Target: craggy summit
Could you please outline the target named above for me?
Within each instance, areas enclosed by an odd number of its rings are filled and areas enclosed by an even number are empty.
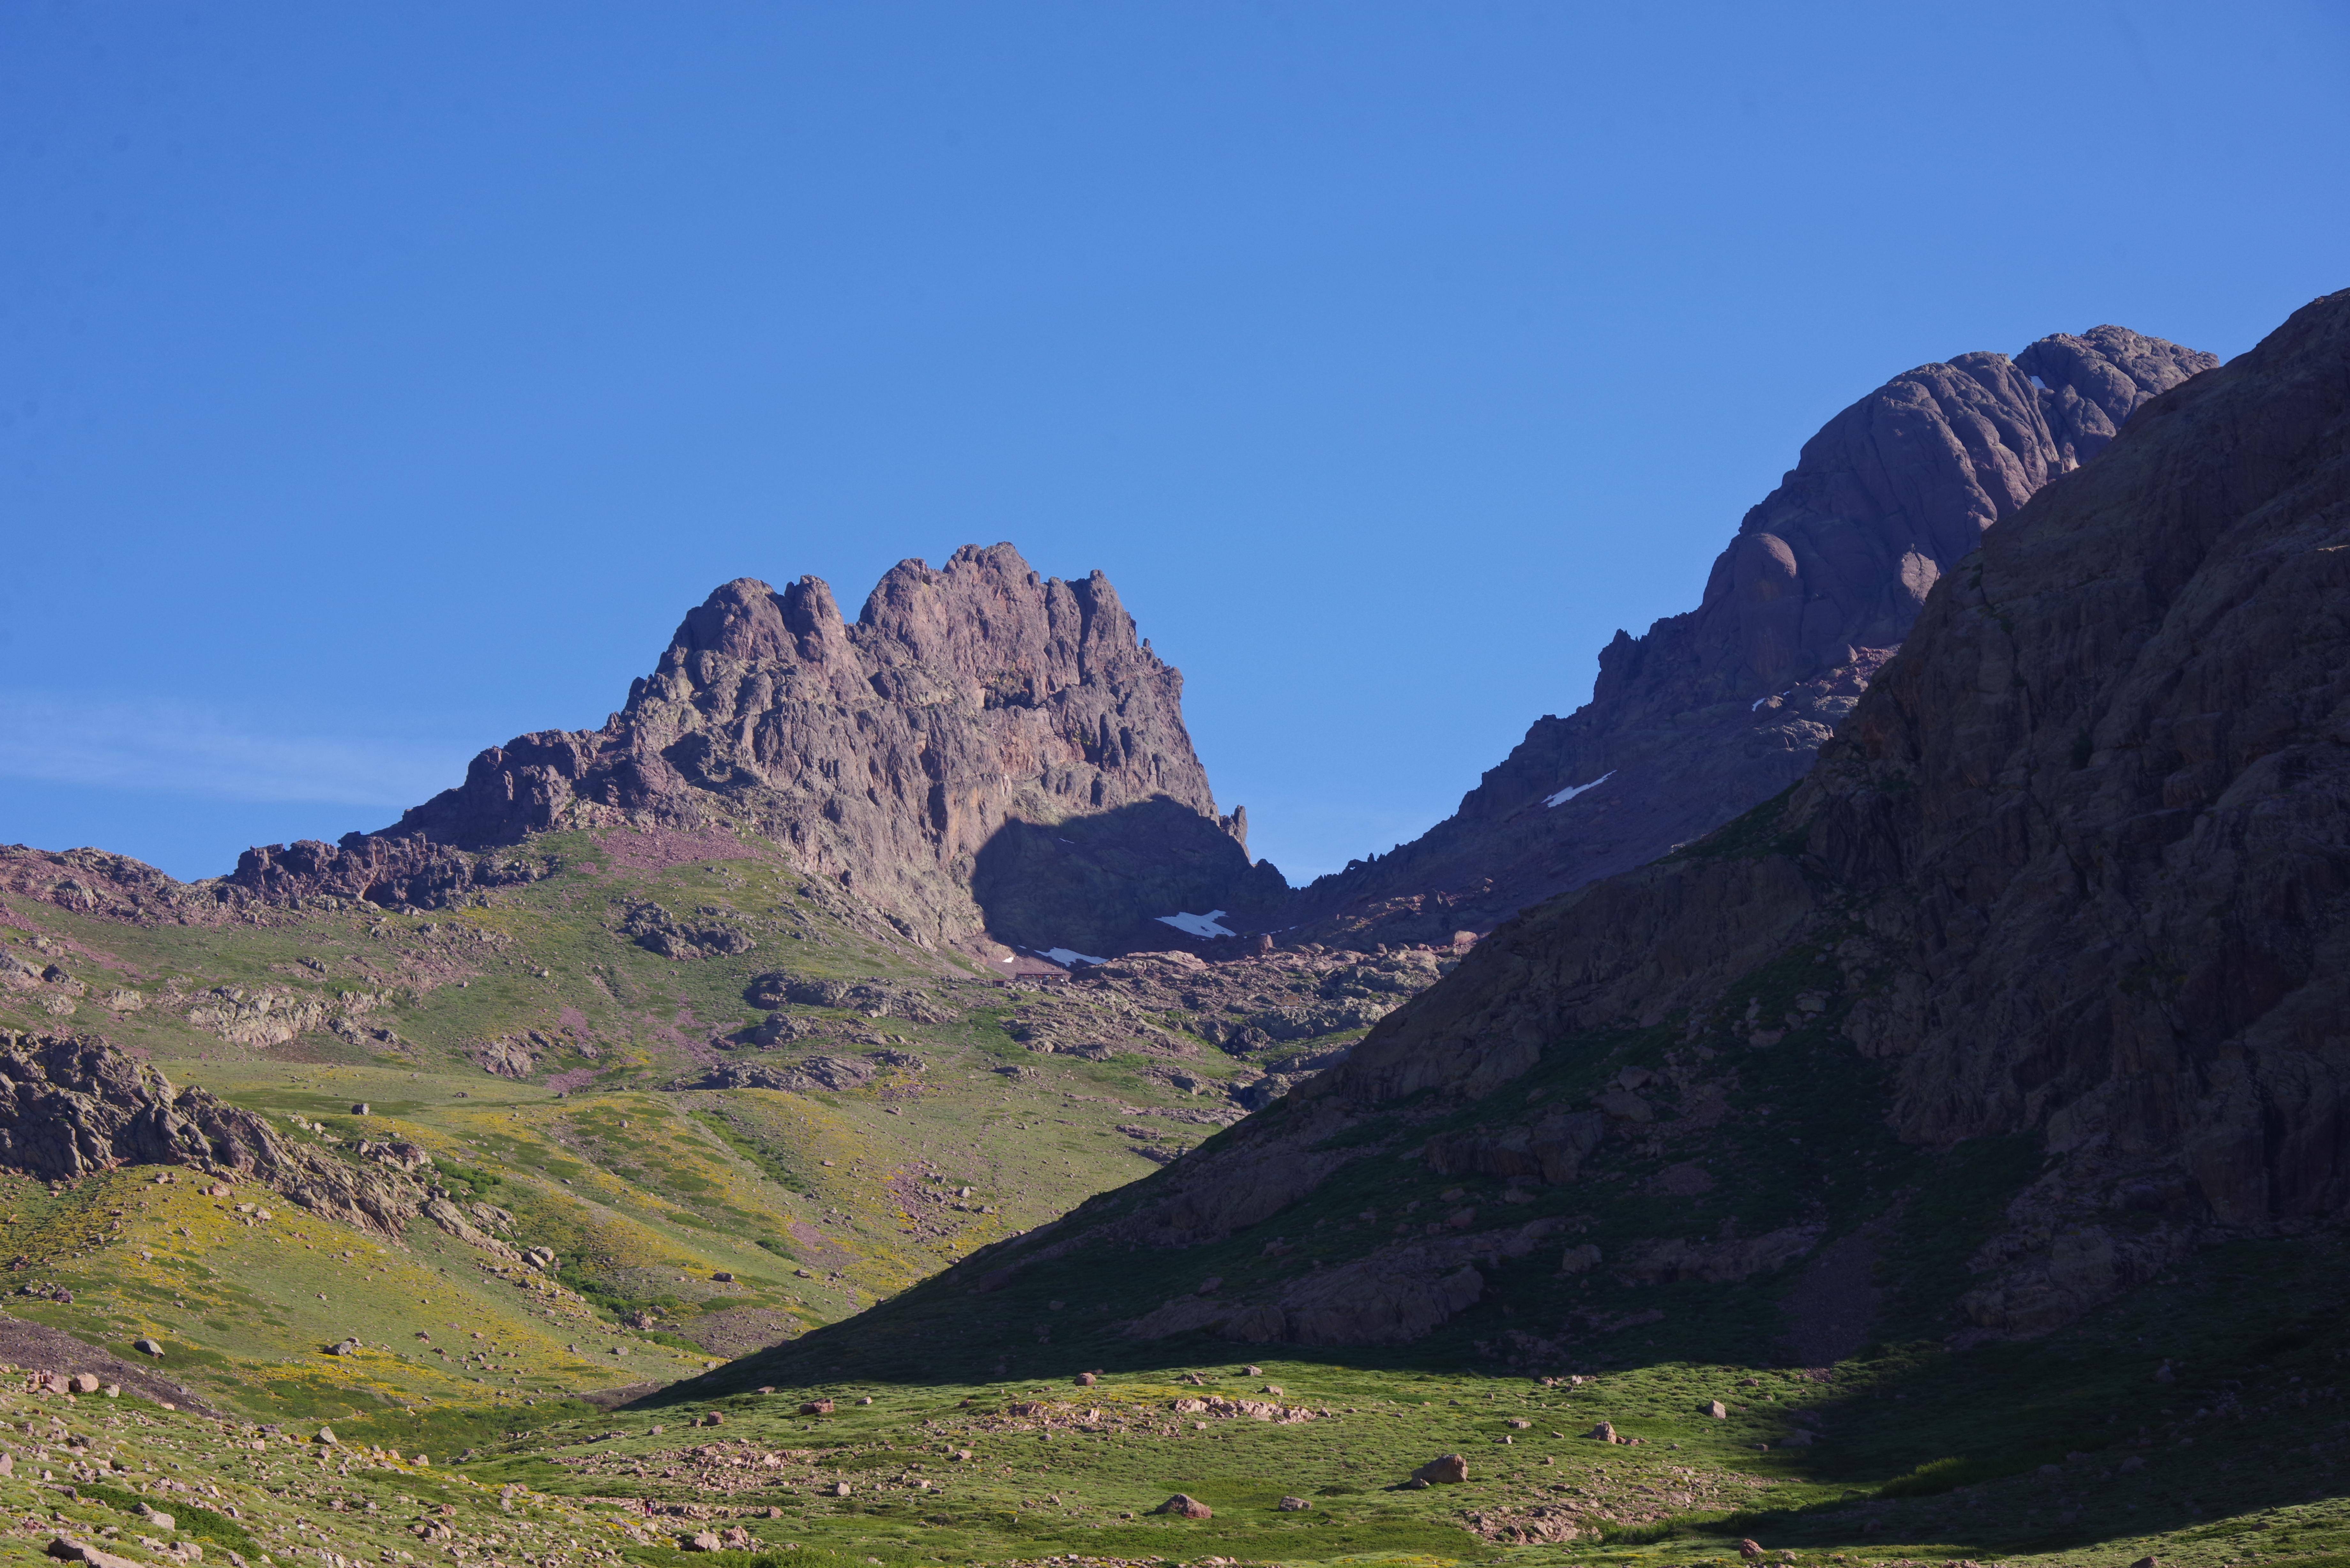
[[[683,830],[751,831],[785,847],[806,870],[836,879],[925,944],[967,945],[990,927],[983,854],[1020,862],[1029,877],[1000,877],[1002,940],[1100,951],[1135,924],[1180,910],[1238,907],[1256,889],[1283,890],[1278,873],[1249,865],[1243,812],[1222,817],[1180,717],[1181,675],[1150,650],[1103,574],[1075,582],[1039,576],[1009,544],[960,549],[941,570],[906,560],[882,577],[854,623],[844,620],[826,583],[806,576],[779,591],[748,577],[725,584],[687,616],[658,665],[600,730],[527,733],[475,757],[464,783],[407,812],[392,827],[325,845],[250,851],[234,880],[260,891],[317,890],[400,902],[445,850],[515,846],[534,833],[629,820]],[[1003,834],[1096,816],[1069,856]],[[1070,920],[1040,886],[1069,892]],[[1128,860],[1151,869],[1138,884],[1121,874]]]

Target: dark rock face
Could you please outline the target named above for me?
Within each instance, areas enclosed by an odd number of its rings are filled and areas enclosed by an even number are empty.
[[[836,878],[921,943],[962,942],[1001,925],[1000,940],[1103,952],[1154,916],[1286,892],[1276,872],[1251,868],[1241,813],[1221,818],[1180,717],[1181,676],[1149,649],[1104,576],[1073,583],[1039,577],[1009,545],[962,549],[940,570],[909,560],[883,577],[855,623],[845,623],[826,584],[805,577],[779,591],[748,578],[727,584],[686,618],[653,674],[634,683],[627,706],[598,731],[533,732],[476,756],[464,781],[376,834],[248,852],[231,882],[280,898],[330,891],[384,903],[437,903],[486,879],[525,879],[527,867],[454,853],[517,845],[534,832],[628,822],[757,836],[785,846],[806,871]]]
[[[0,1165],[44,1179],[70,1179],[127,1164],[172,1165],[252,1178],[313,1212],[398,1239],[423,1199],[417,1185],[397,1170],[359,1168],[283,1139],[261,1118],[197,1088],[176,1090],[161,1074],[92,1037],[0,1034]]]
[[[338,846],[316,841],[249,848],[240,857],[236,870],[218,886],[275,903],[322,898],[362,900],[386,907],[441,908],[473,890],[527,883],[542,872],[526,860],[469,855],[423,836],[353,836]]]
[[[1592,701],[1565,719],[1545,717],[1442,825],[1379,860],[1315,882],[1297,900],[1313,929],[1399,940],[1445,940],[1457,927],[1483,930],[1540,898],[1648,862],[1793,784],[1906,635],[1934,582],[2046,483],[2095,457],[2146,400],[2218,364],[2216,358],[2111,326],[2043,338],[2013,358],[1979,352],[1908,371],[1841,412],[1811,440],[1780,487],[1750,512],[1713,567],[1700,606],[1633,638],[1621,631],[1603,652]]]
[[[1846,1202],[1816,1179],[1748,1225],[1680,1225],[1654,1203],[1709,1193],[1717,1172],[1786,1158],[1795,1097],[1847,1147],[1808,1151],[1847,1194],[1906,1144],[1913,1175],[2013,1139],[1933,1227],[1967,1272],[1933,1307],[1947,1333],[2045,1333],[2204,1245],[2350,1220],[2350,291],[2311,304],[2251,352],[2146,403],[2095,463],[2052,481],[1939,581],[1914,628],[1803,784],[1675,857],[1557,897],[1501,926],[1440,982],[1378,1023],[1347,1058],[1170,1168],[942,1276],[941,1298],[1034,1271],[1109,1279],[1133,1248],[1201,1248],[1220,1288],[1147,1312],[1128,1332],[1364,1344],[1423,1335],[1483,1300],[1493,1261],[1564,1243],[1556,1275],[1612,1281],[1612,1305],[1513,1286],[1519,1324],[1565,1311],[1569,1335],[1603,1336],[1668,1317],[1638,1293],[1673,1282],[1719,1284],[1866,1256],[1912,1200],[1887,1191]],[[1478,1207],[1428,1210],[1425,1194],[1462,1171],[1473,1181],[1580,1181],[1569,1232],[1486,1229]],[[1306,1199],[1326,1221],[1378,1191],[1421,1200],[1305,1253],[1263,1239]],[[1368,1314],[1323,1312],[1324,1281],[1378,1282]],[[1565,1083],[1590,1110],[1535,1105]],[[1755,1102],[1753,1085],[1771,1080],[1784,1116]],[[1399,1186],[1390,1152],[1429,1173]]]
[[[1939,587],[1908,641],[1783,809],[1762,854],[1690,857],[1588,888],[1531,911],[1477,947],[1457,974],[1376,1029],[1347,1062],[1297,1092],[1328,1114],[1357,1113],[1424,1091],[1476,1096],[1515,1078],[1560,1034],[1711,1011],[1738,977],[1806,943],[1838,938],[1839,971],[1859,994],[1846,1029],[1859,1053],[1895,1063],[1889,1116],[1899,1137],[1922,1144],[2030,1132],[2054,1158],[1975,1262],[1983,1282],[1964,1304],[1978,1325],[2012,1334],[2052,1327],[2201,1242],[2342,1217],[2350,1196],[2350,292],[2310,305],[2251,353],[2150,403],[2095,465],[2054,483]]]

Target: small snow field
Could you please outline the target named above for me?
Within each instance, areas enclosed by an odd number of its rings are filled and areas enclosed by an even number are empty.
[[[1613,776],[1614,769],[1587,784],[1568,786],[1546,797],[1544,803],[1547,807],[1557,807],[1578,795],[1596,787]]]
[[[1218,923],[1227,911],[1214,909],[1202,916],[1182,912],[1156,919],[1191,935],[1202,938],[1232,937],[1238,933]]]

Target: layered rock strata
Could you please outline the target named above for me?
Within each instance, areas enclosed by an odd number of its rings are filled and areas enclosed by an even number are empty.
[[[1455,929],[1483,930],[1538,899],[1655,859],[1794,784],[1906,635],[1936,581],[2045,484],[2095,457],[2147,400],[2219,363],[2214,356],[2108,326],[2041,339],[2013,358],[1981,351],[1908,371],[1842,411],[1810,441],[1780,487],[1752,509],[1714,564],[1700,607],[1604,648],[1592,701],[1565,718],[1544,717],[1447,820],[1416,841],[1302,889],[1293,916],[1316,935],[1353,940],[1445,940]]]

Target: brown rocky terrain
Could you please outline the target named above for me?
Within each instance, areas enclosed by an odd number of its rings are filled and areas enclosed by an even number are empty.
[[[1017,1314],[1038,1294],[1117,1294],[1122,1303],[1087,1349],[1187,1333],[1317,1345],[1404,1343],[1464,1322],[1482,1353],[1535,1364],[1592,1355],[1636,1327],[1697,1355],[1741,1350],[1783,1310],[1812,1355],[1851,1355],[1881,1311],[1957,1337],[2043,1334],[2206,1246],[2339,1222],[2350,1199],[2342,1130],[2350,1111],[2350,291],[2309,305],[2251,352],[2148,401],[2095,463],[2052,480],[1938,580],[1914,628],[1803,784],[1674,857],[1556,898],[1503,924],[1439,984],[1380,1021],[1345,1061],[1159,1174],[972,1260],[875,1314],[779,1355],[881,1354],[893,1332],[949,1310],[983,1337],[992,1297]]]
[[[801,867],[852,891],[919,944],[964,946],[987,936],[1019,947],[1119,951],[1161,915],[1271,906],[1286,892],[1277,871],[1249,862],[1244,812],[1221,816],[1180,718],[1181,674],[1156,657],[1100,573],[1077,583],[1040,577],[1009,545],[960,549],[940,570],[909,560],[883,577],[855,622],[845,621],[825,583],[804,577],[779,591],[747,577],[723,586],[687,617],[658,666],[600,731],[532,732],[479,754],[464,780],[378,833],[249,851],[227,883],[265,898],[338,898],[432,907],[472,888],[533,877],[529,857],[499,853],[549,829],[636,824],[694,836],[754,836],[785,847]]]
[[[1634,638],[1621,630],[1603,651],[1592,701],[1565,719],[1544,716],[1446,820],[1415,841],[1301,889],[1290,918],[1326,940],[1445,941],[1455,929],[1485,930],[1541,898],[1651,861],[1795,783],[1908,632],[1934,583],[2045,484],[2094,458],[2145,401],[2218,363],[2215,357],[2110,326],[2040,339],[2014,357],[1979,352],[1905,372],[1839,413],[1809,441],[1781,485],[1751,511],[1712,567],[1700,605]]]

